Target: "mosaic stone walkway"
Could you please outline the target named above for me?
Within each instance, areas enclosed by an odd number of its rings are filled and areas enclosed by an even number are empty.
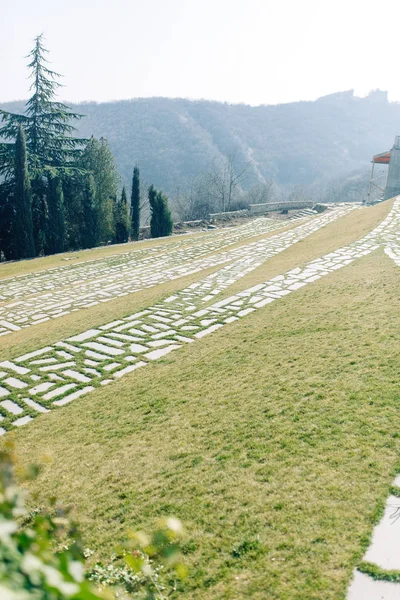
[[[227,247],[253,237],[285,227],[287,222],[274,220],[267,218],[261,218],[237,227],[210,232],[197,241],[188,236],[182,237],[166,246],[159,246],[132,251],[74,265],[67,265],[32,274],[0,280],[0,337],[31,325],[43,323],[51,318],[58,318],[75,311],[93,306],[136,291],[226,262],[230,259],[229,255],[211,255]],[[303,211],[294,216],[300,221],[316,214],[312,211],[306,215]]]
[[[252,228],[249,224],[230,230],[226,230],[222,238],[219,232],[218,238],[200,240],[195,245],[177,241],[173,249],[162,250],[161,255],[158,247],[140,251],[132,258],[132,252],[127,256],[112,257],[116,264],[102,260],[98,266],[96,260],[88,265],[76,265],[72,272],[63,270],[60,276],[58,270],[44,273],[39,283],[35,283],[37,289],[53,286],[54,291],[11,302],[0,308],[0,336],[8,335],[21,329],[53,319],[89,307],[172,280],[233,261],[243,254],[243,247],[221,251],[226,246],[263,233],[270,232],[283,225],[269,219],[258,219]],[[303,228],[297,227],[294,233],[281,234],[280,242],[276,243],[276,236],[265,241],[264,250],[249,243],[245,252],[251,254],[253,246],[258,251],[265,252],[281,243],[283,249],[305,237],[321,226],[356,208],[354,205],[336,206],[330,211],[313,219]],[[0,290],[3,295],[22,294],[20,278],[14,278],[8,286],[4,283]],[[63,284],[68,280],[70,284],[68,288],[56,289]],[[305,216],[300,215],[298,220],[303,221]],[[93,280],[95,273],[100,276]],[[84,281],[75,277],[85,277]],[[25,286],[28,281],[24,275]]]
[[[185,343],[189,343],[254,310],[254,297],[256,309],[267,303],[264,298],[245,292],[239,297],[206,308],[202,308],[230,285],[261,265],[264,261],[282,251],[346,213],[355,207],[343,206],[322,215],[283,233],[229,251],[224,260],[230,262],[216,272],[187,287],[159,304],[124,319],[112,322],[82,333],[48,347],[42,348],[10,361],[0,361],[0,434],[30,422],[37,414],[65,404],[91,391],[99,385],[104,385],[170,352]],[[267,298],[274,299],[289,293],[285,286],[273,284],[277,291]],[[294,272],[288,279],[288,284],[300,287]]]

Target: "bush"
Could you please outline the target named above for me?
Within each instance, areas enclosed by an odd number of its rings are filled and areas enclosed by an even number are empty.
[[[186,571],[180,560],[179,546],[182,530],[180,522],[174,518],[164,519],[152,535],[130,532],[125,545],[114,559],[117,563],[106,566],[98,564],[86,574],[84,566],[85,560],[91,551],[84,551],[78,531],[67,511],[55,505],[55,501],[50,501],[48,509],[38,509],[29,513],[25,506],[25,494],[15,483],[15,463],[11,449],[6,447],[0,454],[0,600],[111,600],[117,598],[142,598],[162,600],[176,588],[179,580],[186,576]],[[21,474],[25,480],[33,479],[38,473],[37,467],[30,467]],[[115,594],[110,590],[115,587]]]

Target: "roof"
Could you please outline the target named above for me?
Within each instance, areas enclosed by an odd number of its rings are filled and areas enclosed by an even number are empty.
[[[384,164],[389,164],[391,155],[391,151],[388,151],[380,154],[374,155],[372,161],[373,163]]]

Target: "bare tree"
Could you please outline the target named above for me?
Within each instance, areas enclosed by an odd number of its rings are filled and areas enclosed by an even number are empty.
[[[275,189],[275,184],[273,180],[267,180],[267,181],[254,184],[249,190],[247,194],[247,199],[249,204],[263,204],[268,203],[274,200],[276,192]]]
[[[215,200],[222,212],[230,211],[234,200],[236,200],[238,194],[242,189],[241,184],[245,179],[250,162],[248,162],[241,166],[237,164],[236,154],[231,155],[220,160],[214,160],[211,168],[207,176],[209,193]]]

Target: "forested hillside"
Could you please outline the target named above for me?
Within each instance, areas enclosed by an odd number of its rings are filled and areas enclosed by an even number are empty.
[[[352,90],[320,98],[314,102],[298,102],[284,105],[252,107],[245,105],[233,105],[214,102],[159,98],[128,100],[98,104],[93,102],[70,105],[72,109],[87,115],[77,124],[79,136],[107,137],[124,183],[129,185],[134,163],[139,164],[144,181],[151,182],[173,195],[178,187],[182,189],[192,178],[208,168],[214,159],[236,153],[237,164],[251,162],[243,187],[249,187],[259,181],[273,179],[279,184],[310,184],[359,169],[367,170],[371,155],[391,147],[395,135],[400,130],[400,103],[389,103],[385,92],[375,91],[365,98],[354,97]],[[0,105],[9,111],[22,111],[22,101]]]

